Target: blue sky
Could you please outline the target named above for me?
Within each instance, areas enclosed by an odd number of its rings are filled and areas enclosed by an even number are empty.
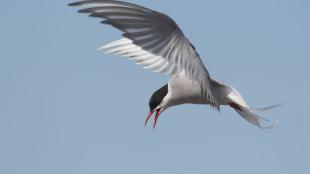
[[[221,113],[215,112],[207,106],[199,105],[183,105],[169,109],[162,114],[155,132],[149,127],[144,127],[144,120],[148,110],[148,101],[151,94],[168,81],[169,77],[146,71],[131,62],[117,56],[98,53],[94,50],[103,44],[120,38],[120,33],[111,27],[98,24],[98,20],[76,13],[77,9],[65,6],[72,1],[22,1],[13,0],[2,2],[0,9],[1,30],[0,39],[0,173],[11,174],[69,174],[129,173],[140,174],[203,174],[207,173],[270,174],[278,173],[285,174],[297,173],[302,174],[309,173],[310,150],[309,127],[310,118],[308,110],[310,83],[309,79],[310,47],[310,0],[263,0],[259,1],[237,0],[233,1],[227,0],[214,1],[204,0],[187,1],[171,0],[133,0],[129,1],[166,13],[173,18],[196,47],[212,76],[216,79],[222,80],[238,89],[250,105],[257,107],[286,102],[284,106],[261,114],[270,119],[280,118],[280,125],[266,133],[249,124],[229,108],[223,107]]]

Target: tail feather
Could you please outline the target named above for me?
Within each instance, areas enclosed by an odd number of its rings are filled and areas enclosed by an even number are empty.
[[[217,81],[213,80],[212,82],[216,85],[218,92],[218,94],[225,95],[226,95],[224,98],[228,105],[234,109],[237,113],[247,121],[252,124],[264,130],[265,129],[269,129],[273,128],[278,124],[279,120],[277,119],[276,121],[272,122],[254,113],[255,111],[258,112],[265,111],[273,109],[282,105],[283,104],[279,104],[267,107],[261,108],[257,108],[259,109],[249,107],[239,92],[233,87]]]
[[[268,122],[272,122],[271,121],[252,112],[251,111],[250,109],[243,107],[239,107],[242,109],[234,108],[236,111],[236,112],[246,120],[252,124],[264,130],[265,129],[270,129],[275,127],[279,123],[279,119],[278,119],[270,124],[271,125],[264,125]],[[270,109],[269,107],[268,111]]]
[[[262,108],[251,108],[250,106],[249,110],[251,111],[255,111],[260,112],[271,110],[280,106],[284,105],[284,103],[279,103],[281,104],[278,104],[266,107]]]

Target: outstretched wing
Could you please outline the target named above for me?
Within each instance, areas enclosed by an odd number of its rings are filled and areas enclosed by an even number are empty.
[[[210,86],[210,77],[208,72],[195,49],[174,21],[166,15],[137,5],[119,1],[109,0],[85,0],[68,4],[71,6],[81,6],[86,7],[78,11],[82,13],[89,13],[91,17],[96,17],[104,19],[101,23],[109,24],[122,31],[125,38],[106,45],[99,49],[100,50],[104,49],[109,53],[117,53],[134,60],[139,64],[141,64],[147,68],[162,73],[173,75],[183,72],[185,72],[186,77],[191,80],[200,82],[203,96],[212,101],[212,104],[217,105],[216,101],[214,100]]]

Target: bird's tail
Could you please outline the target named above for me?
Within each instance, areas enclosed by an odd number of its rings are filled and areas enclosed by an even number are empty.
[[[267,119],[256,114],[255,112],[261,112],[270,110],[280,106],[284,103],[262,108],[255,108],[249,107],[245,100],[243,98],[241,94],[234,88],[233,87],[217,81],[213,80],[213,84],[214,83],[220,87],[220,93],[225,94],[227,94],[227,104],[231,107],[242,117],[247,121],[252,124],[264,130],[265,129],[270,129],[274,127],[278,124],[279,120],[280,119],[276,119],[273,123]]]
[[[245,107],[235,104],[230,104],[230,106],[234,108],[236,112],[246,120],[252,124],[264,130],[265,129],[269,129],[273,128],[279,123],[279,119],[277,119],[273,122],[272,122],[269,120],[254,113],[253,111],[264,111],[272,109],[281,105],[283,104],[280,104],[264,108],[256,109]],[[270,122],[269,123],[269,124],[266,123]]]
[[[254,111],[261,112],[271,110],[280,106],[284,105],[284,103],[279,103],[281,104],[278,104],[266,107],[262,108],[254,108],[250,107],[249,109],[250,111]]]

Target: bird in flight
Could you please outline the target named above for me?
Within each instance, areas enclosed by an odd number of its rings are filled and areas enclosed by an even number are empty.
[[[265,125],[269,120],[255,114],[254,111],[263,111],[273,109],[281,104],[264,108],[256,109],[250,107],[236,89],[231,86],[212,78],[203,63],[195,48],[186,37],[175,21],[168,16],[162,13],[135,4],[113,0],[83,0],[75,2],[69,4],[69,6],[80,6],[83,8],[78,12],[90,14],[89,16],[103,19],[101,23],[111,25],[122,32],[122,39],[109,43],[99,48],[98,51],[103,51],[106,53],[118,54],[129,59],[134,61],[145,68],[163,74],[170,74],[171,78],[168,83],[153,93],[150,99],[149,104],[150,110],[145,122],[145,126],[155,112],[153,127],[154,129],[161,113],[170,107],[187,103],[196,104],[206,104],[219,111],[221,105],[226,105],[232,108],[247,121],[256,126],[262,129],[274,128],[278,121]]]

